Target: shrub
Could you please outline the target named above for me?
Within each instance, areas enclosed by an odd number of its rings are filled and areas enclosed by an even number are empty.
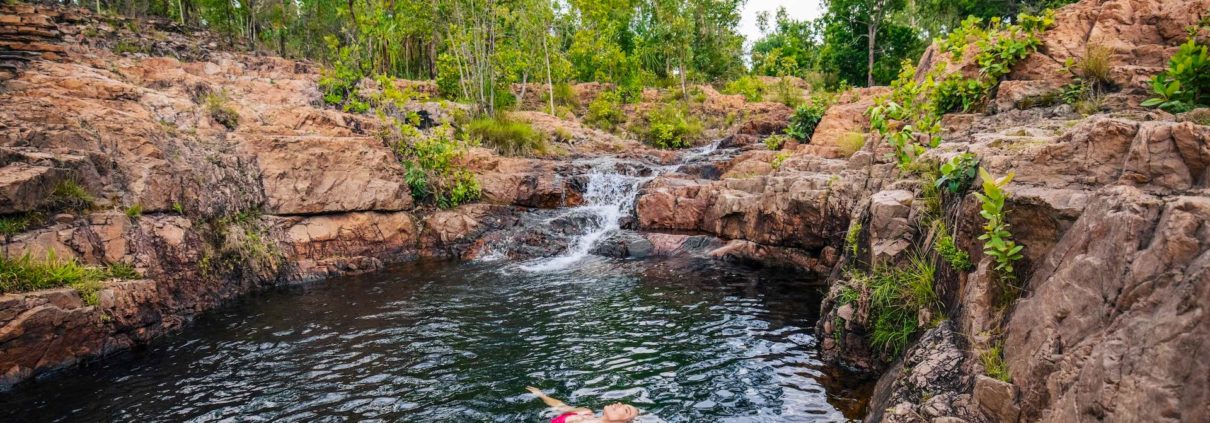
[[[775,86],[776,101],[792,108],[796,108],[804,102],[804,93],[802,89],[792,84],[788,77],[782,77]]]
[[[117,262],[107,266],[105,272],[108,277],[120,279],[139,279],[141,276],[132,264],[121,262]]]
[[[864,133],[850,131],[842,135],[837,141],[837,146],[840,153],[845,157],[850,157],[855,153],[863,148],[866,141],[866,137]]]
[[[1152,89],[1156,96],[1141,103],[1147,107],[1157,107],[1173,113],[1185,112],[1197,107],[1210,104],[1210,58],[1207,51],[1207,46],[1197,43],[1196,37],[1191,36],[1178,50],[1170,60],[1169,68],[1152,79]]]
[[[586,119],[589,124],[600,129],[612,131],[625,119],[621,106],[622,103],[620,94],[616,91],[605,91],[598,94],[596,98],[589,104]]]
[[[1002,279],[1011,280],[1015,278],[1013,263],[1022,258],[1021,251],[1024,247],[1017,244],[1012,240],[1013,236],[1009,229],[1010,225],[1006,221],[1005,202],[1009,194],[1004,188],[1015,176],[1011,173],[999,179],[994,178],[981,167],[978,172],[983,181],[983,193],[974,193],[981,204],[980,214],[987,222],[983,228],[985,233],[978,238],[984,242],[984,253],[995,259],[997,264],[995,269],[1000,273]]]
[[[647,127],[643,137],[646,142],[654,147],[667,149],[672,148],[683,148],[691,146],[696,139],[700,137],[703,129],[700,121],[689,115],[683,108],[670,104],[666,104],[649,112],[647,116]]]
[[[948,76],[936,85],[935,100],[936,110],[943,113],[959,111],[968,112],[978,109],[985,103],[987,95],[990,89],[986,80],[965,78],[956,73]]]
[[[752,76],[745,76],[729,82],[724,86],[723,94],[741,95],[749,102],[758,102],[763,100],[764,95],[766,88],[759,78]]]
[[[395,150],[405,167],[405,179],[411,190],[413,198],[419,201],[430,201],[442,208],[449,208],[476,200],[481,196],[481,190],[475,175],[461,167],[465,149],[465,144],[451,136],[452,130],[447,123],[429,136],[420,135],[418,131],[408,131],[408,138],[395,142]]]
[[[809,142],[822,118],[830,104],[830,98],[822,96],[815,96],[809,102],[799,105],[795,110],[788,123],[786,130],[786,134],[800,141]]]
[[[578,106],[578,99],[575,94],[574,90],[570,84],[565,82],[561,82],[554,85],[553,94],[554,99],[557,105],[568,106],[575,107],[573,106]]]
[[[220,91],[216,92],[212,91],[206,95],[203,105],[212,119],[229,130],[235,130],[239,125],[240,115],[228,104],[229,100],[225,91]]]
[[[778,134],[774,134],[767,137],[762,141],[768,150],[780,150],[784,145],[787,140],[786,136]]]
[[[973,153],[962,153],[952,157],[946,162],[939,167],[940,175],[935,181],[935,185],[939,188],[946,188],[950,193],[957,194],[965,192],[974,180],[976,175],[979,161]]]
[[[1079,76],[1085,80],[1097,85],[1106,86],[1113,83],[1110,77],[1110,62],[1112,54],[1112,50],[1102,45],[1090,44],[1087,45],[1084,57],[1079,61]]]
[[[859,247],[860,235],[863,229],[861,221],[857,220],[853,220],[850,225],[846,233],[845,244],[850,249],[850,253],[855,257],[859,254]]]
[[[32,223],[29,215],[23,214],[18,215],[12,215],[0,217],[0,234],[9,237],[25,231]]]
[[[125,209],[125,214],[130,218],[134,219],[139,217],[142,215],[143,207],[139,204],[133,204]]]
[[[547,142],[544,136],[532,127],[531,123],[512,119],[505,112],[493,117],[484,117],[473,120],[465,127],[466,132],[472,137],[492,147],[501,154],[515,156],[522,156],[547,153]]]

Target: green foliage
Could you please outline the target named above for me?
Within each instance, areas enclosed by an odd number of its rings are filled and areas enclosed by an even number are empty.
[[[940,175],[935,181],[935,186],[939,188],[944,188],[954,194],[959,194],[964,193],[975,179],[979,162],[977,157],[972,153],[961,153],[952,157],[946,162],[939,167]]]
[[[770,163],[771,167],[775,170],[777,170],[781,168],[787,158],[788,159],[793,153],[787,151],[776,153]]]
[[[990,88],[986,79],[977,79],[965,78],[956,73],[946,77],[936,84],[935,93],[935,109],[942,112],[951,112],[955,111],[970,112],[981,107],[987,98]]]
[[[937,147],[941,140],[939,133],[941,132],[940,115],[937,111],[934,102],[930,100],[934,87],[932,74],[922,82],[917,82],[914,77],[915,68],[910,62],[904,62],[900,75],[892,84],[892,92],[887,96],[876,99],[874,105],[866,111],[870,118],[870,127],[884,140],[894,148],[893,155],[901,169],[907,170],[915,159],[929,148]]]
[[[612,131],[621,123],[626,119],[622,109],[621,95],[616,91],[603,91],[589,104],[586,119],[589,124],[595,127],[606,130]]]
[[[33,221],[28,214],[20,214],[14,215],[0,216],[0,235],[10,237],[25,231],[28,227],[32,226]]]
[[[812,97],[810,101],[801,105],[796,108],[787,125],[786,134],[800,141],[809,142],[827,109],[831,105],[832,99],[830,96],[820,95]]]
[[[330,68],[324,70],[318,84],[320,93],[325,104],[335,106],[347,112],[358,113],[363,113],[369,110],[369,106],[361,97],[357,86],[366,75],[356,61],[357,49],[349,46],[337,48],[338,43],[335,38],[329,36],[324,39],[330,46],[338,51],[338,55],[332,63]]]
[[[1157,107],[1173,113],[1185,112],[1200,106],[1210,105],[1210,58],[1207,51],[1207,46],[1197,42],[1195,37],[1191,36],[1178,50],[1170,60],[1169,68],[1155,77],[1151,83],[1154,96],[1141,104],[1146,107]]]
[[[472,121],[463,129],[473,138],[494,148],[502,154],[513,156],[527,156],[537,154],[545,154],[548,150],[547,141],[543,135],[533,128],[530,123],[513,119],[503,112],[496,116],[479,118]]]
[[[938,226],[938,238],[934,245],[934,251],[947,263],[954,269],[960,271],[968,271],[974,268],[968,253],[957,246],[954,239],[948,232],[943,223]]]
[[[229,99],[225,91],[211,91],[204,96],[203,105],[212,119],[229,130],[235,130],[239,125],[240,116],[236,110],[229,105]]]
[[[853,220],[850,224],[845,236],[845,244],[850,250],[851,255],[855,257],[858,255],[860,246],[859,244],[860,240],[860,235],[863,229],[861,221],[857,220]]]
[[[87,304],[97,305],[97,293],[103,286],[100,281],[110,278],[130,279],[139,277],[136,271],[130,265],[116,264],[106,268],[84,265],[73,259],[59,259],[52,249],[43,260],[34,260],[29,252],[16,259],[0,256],[0,294],[18,292],[23,292],[69,286],[76,289]]]
[[[845,157],[850,157],[865,146],[866,137],[863,133],[850,131],[842,135],[837,141],[837,146],[841,155]]]
[[[394,148],[405,167],[405,178],[416,201],[429,201],[441,208],[450,208],[479,199],[481,191],[477,178],[462,166],[466,147],[466,143],[451,136],[453,130],[446,124],[431,135],[422,135],[412,127],[401,126],[414,130],[405,132],[405,138],[395,143]]]
[[[775,134],[767,137],[763,140],[763,144],[765,145],[768,150],[780,150],[784,145],[788,138],[785,135]]]
[[[983,193],[974,193],[981,204],[980,215],[988,222],[983,226],[984,234],[977,238],[984,242],[984,253],[996,260],[996,269],[1004,280],[1015,280],[1013,263],[1022,258],[1021,251],[1024,247],[1016,244],[1009,229],[1010,225],[1006,221],[1005,202],[1009,194],[1004,188],[1010,183],[1014,175],[1011,173],[999,179],[994,178],[980,167],[979,172],[980,177],[983,181]]]
[[[1004,361],[1003,355],[1002,342],[997,342],[980,354],[980,361],[983,366],[986,375],[995,379],[1006,382],[1011,382],[1012,377],[1007,365]]]
[[[60,181],[50,195],[49,207],[57,209],[78,210],[84,210],[91,206],[94,201],[92,195],[88,193],[86,189],[73,179]]]
[[[1013,65],[1033,52],[1041,43],[1038,34],[1054,25],[1054,11],[1049,9],[1039,16],[1024,14],[1018,15],[1018,25],[1005,25],[998,19],[993,19],[987,33],[987,37],[976,41],[978,52],[975,58],[983,75],[993,81],[997,81],[1002,77],[1010,72]]]
[[[925,258],[918,256],[912,258],[906,266],[893,268],[877,268],[867,275],[855,276],[870,291],[870,320],[873,324],[870,341],[873,348],[891,356],[899,356],[905,349],[912,336],[919,330],[918,316],[919,310],[941,311],[941,302],[933,286],[936,270],[932,263]]]
[[[130,206],[125,209],[125,213],[129,218],[134,219],[140,217],[142,214],[143,209],[141,205],[136,203]]]
[[[664,149],[683,148],[691,146],[701,135],[703,130],[702,123],[697,118],[692,116],[682,107],[671,104],[666,104],[649,112],[646,117],[647,124],[645,130],[640,130],[643,139],[646,143],[655,147]]]
[[[745,76],[729,82],[723,88],[723,94],[741,95],[749,102],[758,102],[763,100],[767,88],[760,79],[752,76]]]
[[[554,100],[558,105],[569,106],[573,107],[578,106],[579,101],[571,85],[565,82],[554,84],[553,93]]]

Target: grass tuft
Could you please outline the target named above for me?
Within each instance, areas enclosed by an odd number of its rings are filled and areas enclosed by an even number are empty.
[[[494,117],[484,117],[473,120],[466,127],[466,131],[474,138],[487,145],[491,146],[501,154],[513,156],[527,156],[546,153],[548,149],[545,137],[535,129],[530,123],[513,119],[505,114],[501,114]]]
[[[857,132],[847,132],[838,139],[837,144],[840,153],[845,157],[850,157],[865,146],[866,138],[864,134]]]
[[[997,342],[980,354],[980,360],[985,370],[985,374],[990,377],[1006,382],[1011,382],[1011,372],[1004,361],[1003,354],[1002,342]]]
[[[213,120],[229,130],[235,130],[239,125],[240,116],[236,110],[229,105],[229,99],[225,91],[210,91],[204,98],[203,104]]]

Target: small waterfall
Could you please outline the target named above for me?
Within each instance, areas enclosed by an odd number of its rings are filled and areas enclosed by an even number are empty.
[[[641,177],[625,175],[614,170],[607,170],[597,167],[587,174],[587,183],[583,205],[569,209],[565,215],[585,216],[584,232],[572,239],[567,250],[563,254],[520,267],[529,271],[545,271],[561,269],[586,257],[597,242],[613,232],[620,229],[620,219],[633,212],[639,188],[654,176]]]
[[[623,169],[635,170],[635,166],[623,166],[627,163],[607,158],[598,158],[580,163],[590,165],[592,170],[586,174],[587,182],[583,205],[569,209],[556,218],[582,217],[584,222],[581,234],[575,236],[564,253],[520,266],[524,270],[538,272],[563,269],[589,255],[598,242],[620,229],[620,219],[633,213],[637,200],[638,191],[645,183],[666,172],[676,171],[682,164],[702,159],[717,150],[720,140],[709,144],[686,151],[676,165],[650,167],[642,165],[636,167],[652,169],[648,176],[637,176],[624,173]],[[504,257],[499,253],[492,253],[491,258]]]

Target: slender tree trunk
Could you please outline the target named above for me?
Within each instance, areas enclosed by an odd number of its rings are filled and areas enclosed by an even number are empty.
[[[521,107],[524,101],[526,90],[527,92],[527,72],[523,71],[522,76],[520,95],[519,96],[514,107],[515,110],[521,110]]]
[[[868,50],[867,61],[867,86],[874,86],[873,68],[875,59],[875,52],[877,28],[876,24],[872,23],[867,26],[867,46]]]
[[[551,73],[549,50],[547,46],[547,38],[545,34],[543,34],[543,44],[546,68],[546,72],[548,81],[548,94],[551,116],[555,115],[555,109],[553,93],[553,81]]]

